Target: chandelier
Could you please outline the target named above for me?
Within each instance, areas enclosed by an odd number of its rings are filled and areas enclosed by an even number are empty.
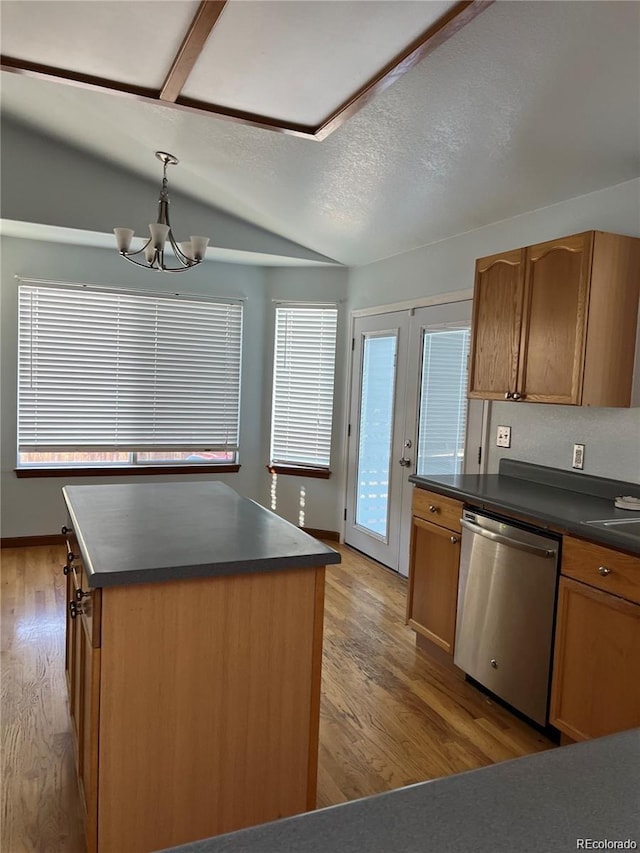
[[[150,237],[141,248],[131,251],[131,243],[134,236],[134,229],[118,227],[113,228],[119,254],[128,261],[144,268],[167,272],[182,272],[200,263],[204,257],[209,238],[200,236],[191,236],[189,241],[177,243],[172,232],[169,217],[169,205],[167,171],[168,165],[176,165],[180,162],[174,155],[159,150],[154,154],[163,164],[163,180],[159,198],[157,222],[149,225]],[[166,266],[165,261],[165,246],[168,241],[179,266]],[[144,255],[145,262],[133,258]]]

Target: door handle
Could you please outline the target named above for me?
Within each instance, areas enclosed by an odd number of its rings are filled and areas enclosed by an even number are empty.
[[[405,457],[403,457],[399,460],[399,464],[404,467],[409,467],[411,464],[411,460]]]
[[[463,518],[460,522],[463,528],[467,529],[475,534],[501,544],[521,550],[541,557],[550,558],[556,555],[556,549],[548,549],[523,542],[505,536],[488,530],[470,522]]]

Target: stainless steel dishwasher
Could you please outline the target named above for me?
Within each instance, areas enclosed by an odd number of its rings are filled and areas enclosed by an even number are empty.
[[[559,539],[519,526],[515,523],[464,509],[462,521],[462,534],[454,663],[483,686],[540,725],[545,726],[548,721],[548,699],[551,664],[553,628],[557,585]]]

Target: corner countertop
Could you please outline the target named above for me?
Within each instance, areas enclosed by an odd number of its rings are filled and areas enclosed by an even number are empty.
[[[614,507],[613,499],[617,496],[631,494],[640,496],[640,485],[587,476],[503,458],[500,464],[500,474],[410,476],[409,480],[417,486],[490,511],[512,513],[529,518],[543,527],[547,526],[592,542],[640,555],[640,537],[617,528],[599,528],[583,523],[592,520],[640,518],[640,513],[623,510]]]
[[[591,839],[596,842],[631,840],[627,847],[640,845],[640,775],[640,729],[634,730],[548,751],[297,816],[172,848],[170,853],[324,853],[471,853],[566,853],[578,847],[578,839]]]
[[[242,497],[223,483],[207,481],[153,484],[66,486],[62,490],[74,531],[81,549],[89,588],[209,576],[324,566],[341,562],[340,554],[255,502]]]

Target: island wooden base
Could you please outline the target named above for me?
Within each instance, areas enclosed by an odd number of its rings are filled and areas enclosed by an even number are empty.
[[[104,588],[93,592],[93,626],[83,615],[68,621],[67,666],[80,784],[87,811],[87,844],[89,853],[143,853],[295,814],[315,807],[322,642],[324,568],[308,568]],[[73,581],[70,574],[68,592],[73,596]]]

